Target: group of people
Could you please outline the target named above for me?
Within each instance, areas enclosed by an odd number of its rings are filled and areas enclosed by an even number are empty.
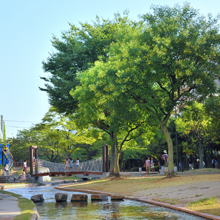
[[[150,157],[147,157],[147,160],[145,162],[144,167],[146,167],[146,175],[149,175],[150,170],[153,171],[154,171],[154,163],[153,158],[152,156],[150,161]]]
[[[159,166],[159,172],[162,176],[164,173],[164,165],[167,164],[168,164],[168,157],[167,152],[165,149],[161,154],[161,158],[160,156],[158,164]],[[150,157],[147,157],[147,158],[144,164],[144,167],[146,167],[146,175],[149,175],[150,170],[153,171],[154,171],[154,163],[153,158],[152,156],[150,161]],[[213,168],[217,167],[218,164],[216,158],[213,158],[211,162]],[[180,168],[182,168],[181,166],[181,162],[179,162],[179,171],[183,170]],[[204,161],[203,164],[203,168],[205,168],[206,167]],[[190,166],[190,163],[189,164]]]
[[[74,163],[72,158],[66,158],[65,163],[64,161],[65,165],[65,171],[71,171],[71,168],[73,172],[73,165],[75,164],[77,171],[79,170],[79,160],[77,157],[75,162]]]
[[[167,152],[165,149],[161,154],[161,158],[160,156],[158,164],[159,166],[159,172],[162,176],[164,174],[163,171],[163,169],[164,165],[168,163],[168,157]],[[152,156],[150,161],[150,157],[147,157],[147,159],[144,164],[144,167],[146,167],[146,175],[149,175],[150,170],[152,171],[156,170],[154,168],[154,163],[153,158]]]

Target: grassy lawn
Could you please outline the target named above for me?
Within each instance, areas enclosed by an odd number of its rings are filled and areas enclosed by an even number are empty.
[[[121,194],[128,195],[131,190],[134,192],[146,188],[147,186],[148,188],[151,181],[155,183],[159,180],[165,178],[163,177],[154,177],[150,178],[122,178],[115,180],[114,178],[114,180],[107,178],[96,180],[91,181],[84,183],[71,185],[67,185],[72,187],[75,189],[86,189],[105,192]]]
[[[199,169],[195,169],[187,171],[184,171],[184,173],[188,173],[203,172],[209,172],[220,173],[220,169],[216,169],[215,167],[215,169],[211,168],[203,168]],[[177,172],[180,173],[182,172]]]
[[[69,176],[65,176],[59,175],[61,176],[54,176],[53,175],[52,180],[77,180],[78,179],[75,175]]]

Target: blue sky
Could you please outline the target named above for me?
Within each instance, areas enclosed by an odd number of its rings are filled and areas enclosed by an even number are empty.
[[[1,0],[0,3],[0,89],[0,115],[3,115],[6,125],[6,137],[16,136],[18,130],[29,128],[34,124],[39,123],[49,108],[47,93],[38,90],[38,86],[42,87],[44,83],[39,76],[47,76],[42,69],[42,61],[47,59],[48,55],[53,49],[50,41],[53,35],[60,37],[61,32],[69,29],[68,22],[78,25],[80,21],[90,23],[97,16],[105,18],[113,18],[114,13],[118,12],[122,14],[124,10],[129,10],[131,19],[137,20],[138,16],[151,11],[150,7],[152,4],[173,6],[178,3],[181,5],[186,1],[179,1],[169,0],[165,1],[159,0],[85,0],[78,1],[72,0],[39,0],[35,1],[27,0]],[[194,9],[199,9],[201,14],[206,15],[211,12],[215,17],[220,7],[220,0],[190,0],[189,2]]]

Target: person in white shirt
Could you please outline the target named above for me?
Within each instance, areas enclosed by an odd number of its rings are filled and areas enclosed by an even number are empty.
[[[27,160],[25,160],[23,164],[23,168],[25,171],[26,174],[27,172]]]
[[[76,169],[79,170],[79,160],[80,159],[76,158],[76,163],[75,161],[76,167]]]
[[[5,171],[7,176],[9,176],[9,167],[7,163],[5,166]]]

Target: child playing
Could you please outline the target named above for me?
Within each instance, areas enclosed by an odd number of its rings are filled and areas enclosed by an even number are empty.
[[[151,159],[151,171],[154,171],[154,164],[152,156]]]
[[[27,183],[26,182],[27,177],[26,179],[26,173],[24,168],[23,170],[22,175],[22,182],[23,182]]]

